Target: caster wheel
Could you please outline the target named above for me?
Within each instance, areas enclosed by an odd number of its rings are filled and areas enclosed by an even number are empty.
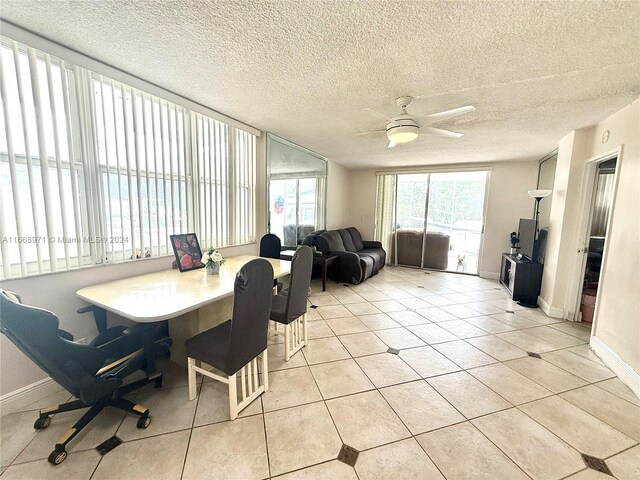
[[[154,389],[158,389],[162,388],[163,384],[163,382],[162,377],[157,378],[159,379],[154,380]]]
[[[151,417],[147,416],[141,416],[137,421],[137,425],[136,423],[137,428],[141,429],[145,429],[150,425],[151,421]]]
[[[48,457],[48,461],[55,466],[56,466],[62,463],[67,457],[67,452],[63,450],[61,451],[54,450]]]
[[[51,417],[46,416],[48,417],[42,417],[37,419],[34,423],[34,429],[41,430],[41,429],[45,429],[50,426],[51,422]]]

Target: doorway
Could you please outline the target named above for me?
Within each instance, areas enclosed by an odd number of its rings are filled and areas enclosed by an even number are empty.
[[[484,221],[484,207],[487,175],[487,171],[473,171],[469,172],[455,172],[404,174],[397,175],[395,227],[393,232],[392,249],[392,260],[395,264],[477,275]]]
[[[577,320],[592,324],[594,314],[603,261],[609,220],[614,197],[617,157],[600,162],[596,166],[593,193],[589,206],[589,218],[587,232],[587,236],[584,241],[585,248],[583,250],[584,258],[581,278],[582,284],[579,297],[580,306],[577,312]]]

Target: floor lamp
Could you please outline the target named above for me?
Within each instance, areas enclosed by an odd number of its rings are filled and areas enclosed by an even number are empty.
[[[535,198],[536,202],[535,213],[535,238],[537,241],[539,231],[538,227],[539,223],[539,207],[540,201],[544,198],[548,196],[552,193],[552,190],[540,189],[530,190],[529,189],[528,193],[531,197]]]

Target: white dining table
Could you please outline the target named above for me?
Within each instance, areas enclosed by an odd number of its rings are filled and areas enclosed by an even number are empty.
[[[174,343],[172,347],[172,359],[186,365],[186,356],[184,352],[184,340],[230,318],[235,278],[241,267],[251,260],[262,257],[245,255],[227,258],[217,275],[209,275],[204,268],[184,272],[174,269],[165,270],[84,287],[76,292],[79,297],[91,304],[117,315],[138,323],[150,323],[167,320],[169,325],[169,333]],[[274,270],[274,279],[289,275],[291,262],[285,260],[263,258],[271,263]]]

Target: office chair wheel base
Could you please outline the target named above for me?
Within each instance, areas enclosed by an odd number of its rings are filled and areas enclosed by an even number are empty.
[[[151,421],[151,417],[147,416],[141,416],[137,421],[137,425],[136,423],[137,428],[141,429],[145,429],[150,425]]]
[[[51,452],[51,453],[48,457],[48,461],[55,466],[56,466],[62,463],[67,457],[67,452],[63,450],[61,451],[55,450]]]
[[[50,426],[51,422],[51,417],[46,416],[48,417],[42,417],[37,419],[34,423],[34,429],[41,430],[41,429],[45,429]]]

